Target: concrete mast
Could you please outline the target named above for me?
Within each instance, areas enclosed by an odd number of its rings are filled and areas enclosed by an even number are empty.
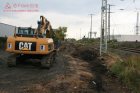
[[[107,41],[108,37],[107,30],[107,0],[102,0],[101,14],[101,30],[100,43],[100,55],[101,57],[102,53],[107,53]]]

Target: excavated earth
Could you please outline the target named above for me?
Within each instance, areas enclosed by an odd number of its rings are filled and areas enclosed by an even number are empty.
[[[124,87],[116,78],[109,75],[108,71],[103,61],[99,59],[98,55],[98,51],[92,48],[79,45],[76,45],[72,43],[67,43],[69,44],[64,44],[59,50],[57,53],[56,62],[50,69],[41,69],[39,64],[37,62],[33,62],[29,64],[21,64],[16,67],[8,68],[6,64],[6,62],[7,58],[10,54],[2,50],[0,50],[0,93],[130,93],[127,88]]]

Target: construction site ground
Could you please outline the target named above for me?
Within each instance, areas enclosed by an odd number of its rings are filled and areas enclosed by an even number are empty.
[[[50,69],[41,69],[39,65],[41,64],[34,62],[26,64],[21,64],[16,67],[8,68],[6,64],[6,62],[7,58],[10,54],[2,50],[0,50],[0,93],[131,93],[128,89],[121,84],[116,77],[111,76],[104,62],[104,60],[99,59],[97,51],[91,48],[72,44],[64,44],[57,53],[56,62]]]

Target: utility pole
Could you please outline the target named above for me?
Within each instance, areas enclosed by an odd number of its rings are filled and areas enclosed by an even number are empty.
[[[91,17],[91,24],[90,31],[89,36],[90,34],[90,40],[92,37],[92,18],[93,14],[89,14]]]
[[[111,6],[115,6],[113,5],[108,4],[108,39],[110,42],[110,21],[111,17],[110,19],[110,14],[114,12],[111,12]]]
[[[137,12],[137,16],[136,27],[136,35],[139,35],[139,12]]]
[[[102,0],[101,14],[101,30],[100,43],[100,57],[104,51],[105,54],[106,52],[107,54],[107,36],[108,38],[107,29],[107,0]]]

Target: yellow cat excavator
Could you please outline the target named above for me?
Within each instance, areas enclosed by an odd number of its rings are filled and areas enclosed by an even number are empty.
[[[15,31],[14,36],[9,36],[7,39],[7,44],[6,51],[11,53],[12,54],[8,57],[7,62],[8,67],[12,67],[17,65],[19,63],[24,61],[28,59],[40,59],[41,65],[41,67],[46,68],[50,68],[55,60],[56,51],[53,38],[51,37],[54,36],[50,22],[43,16],[40,16],[40,21],[38,21],[38,25],[37,29],[34,29],[30,27],[19,27],[15,29]]]

